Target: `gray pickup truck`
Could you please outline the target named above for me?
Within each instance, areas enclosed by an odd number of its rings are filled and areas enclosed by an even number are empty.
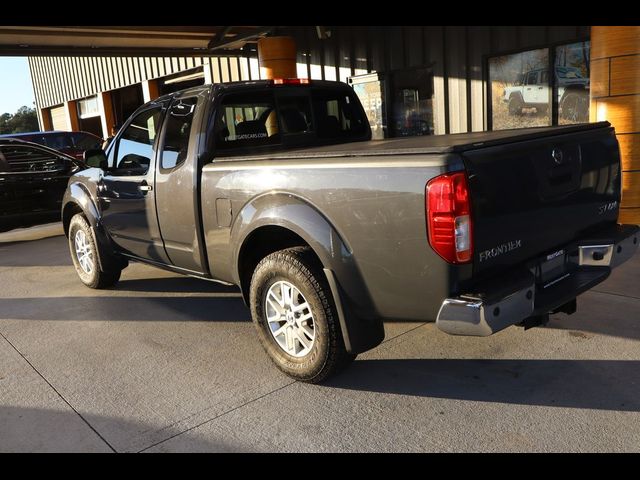
[[[356,355],[378,345],[384,338],[383,320],[435,321],[440,329],[450,334],[486,336],[512,325],[528,327],[545,323],[550,312],[574,313],[577,296],[605,279],[616,266],[629,259],[638,248],[638,226],[618,224],[621,178],[619,151],[613,128],[607,123],[371,141],[370,127],[357,97],[347,84],[293,79],[207,85],[164,96],[142,106],[127,121],[107,149],[84,152],[90,167],[71,177],[63,202],[62,218],[75,268],[82,282],[93,289],[114,286],[129,261],[137,261],[195,277],[239,286],[267,354],[283,372],[301,381],[320,382],[352,361]]]

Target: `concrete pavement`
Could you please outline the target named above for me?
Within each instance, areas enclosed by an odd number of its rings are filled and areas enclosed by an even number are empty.
[[[387,322],[385,344],[359,357],[351,368],[322,387],[296,383],[275,370],[261,348],[237,289],[178,276],[135,263],[125,270],[116,289],[95,292],[81,285],[72,267],[65,238],[51,225],[48,233],[26,232],[29,242],[0,235],[0,451],[508,451],[640,451],[640,254],[615,272],[609,280],[579,298],[577,315],[555,315],[547,327],[526,331],[513,327],[488,338],[454,337],[441,333],[433,324]]]

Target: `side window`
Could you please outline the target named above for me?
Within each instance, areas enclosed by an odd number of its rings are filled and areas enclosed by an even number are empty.
[[[170,108],[165,121],[166,126],[164,140],[161,155],[161,169],[170,169],[180,165],[184,162],[187,156],[189,141],[197,99],[197,97],[175,100]]]
[[[118,143],[115,148],[116,156],[115,165],[119,175],[143,175],[147,173],[153,154],[153,147],[158,130],[162,109],[162,107],[157,107],[145,111],[137,115],[127,127],[119,138]]]
[[[14,146],[3,146],[1,152],[4,158],[5,170],[11,173],[46,173],[61,172],[70,167],[63,159],[51,153],[29,146],[16,145]]]
[[[320,90],[312,93],[313,103],[317,124],[317,134],[319,138],[335,138],[361,135],[367,128],[366,120],[354,106],[355,104],[349,95],[333,92],[324,92]]]
[[[537,82],[538,72],[529,72],[527,76],[527,80],[526,84],[529,85],[533,85],[537,84]]]
[[[267,145],[272,145],[280,143],[280,134],[277,120],[274,100],[272,92],[261,92],[249,94],[245,93],[239,94],[229,94],[223,98],[217,113],[214,133],[216,148],[226,150],[237,148],[257,147]]]

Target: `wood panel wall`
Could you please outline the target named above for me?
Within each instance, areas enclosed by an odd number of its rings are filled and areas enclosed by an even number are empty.
[[[623,191],[620,218],[620,222],[640,224],[640,26],[592,26],[591,31],[591,76],[592,80],[590,120],[609,120],[615,128],[621,150]]]

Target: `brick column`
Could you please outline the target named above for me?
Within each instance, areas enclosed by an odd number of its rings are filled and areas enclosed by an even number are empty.
[[[590,121],[608,120],[615,128],[621,151],[623,189],[620,218],[619,222],[640,224],[640,26],[592,26],[591,31],[591,94]]]
[[[71,131],[79,131],[80,127],[79,126],[79,121],[77,109],[77,101],[72,100],[70,101],[65,101],[64,104],[65,111],[67,118],[67,123]]]
[[[40,114],[41,126],[42,131],[49,131],[53,130],[51,115],[50,110],[49,108],[44,108],[39,110]]]
[[[111,134],[111,128],[115,123],[115,118],[113,108],[112,100],[110,92],[102,92],[97,95],[101,120],[102,134],[103,138],[108,138]]]

